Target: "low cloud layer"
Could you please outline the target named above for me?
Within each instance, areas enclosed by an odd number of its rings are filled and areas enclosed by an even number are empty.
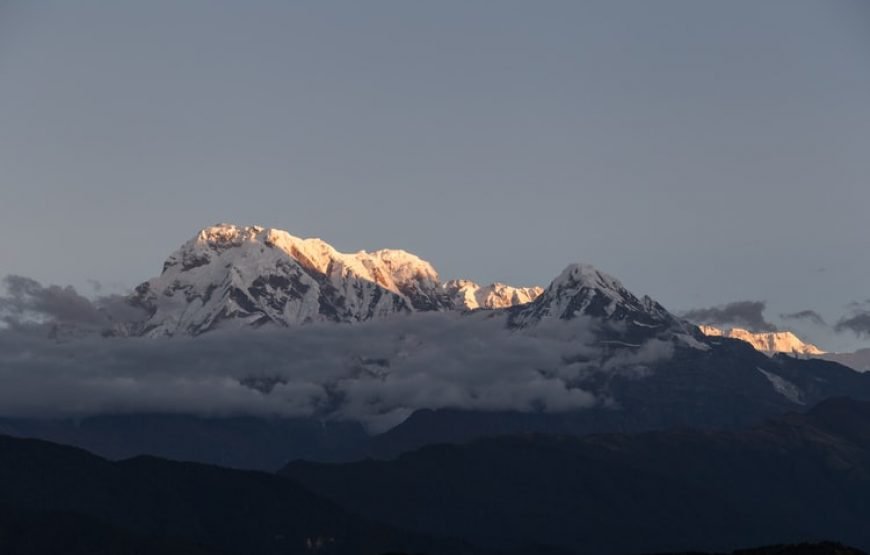
[[[714,307],[694,309],[682,314],[684,318],[694,323],[725,327],[741,327],[755,332],[766,331],[776,331],[777,327],[766,320],[763,314],[767,304],[763,301],[738,301]]]
[[[605,358],[590,321],[553,322],[523,333],[507,330],[503,317],[489,314],[423,313],[358,325],[319,324],[290,328],[209,333],[195,338],[160,339],[104,337],[98,333],[59,335],[48,332],[60,324],[98,330],[116,323],[121,304],[112,299],[89,300],[69,288],[45,287],[25,278],[7,279],[8,295],[0,300],[0,312],[8,327],[0,332],[0,416],[73,417],[107,413],[166,412],[221,416],[243,414],[361,421],[376,432],[396,425],[417,409],[459,408],[476,410],[563,411],[582,409],[608,403],[606,397],[583,388],[597,372],[621,372],[642,377],[657,362],[672,355],[672,343],[654,340],[638,348],[618,351]]]
[[[827,324],[820,314],[813,310],[808,309],[791,313],[780,314],[780,317],[785,320],[803,320],[819,326],[826,326]]]

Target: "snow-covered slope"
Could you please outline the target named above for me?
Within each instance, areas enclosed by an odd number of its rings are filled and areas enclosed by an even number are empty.
[[[532,303],[514,308],[510,319],[511,325],[518,327],[528,327],[549,319],[571,320],[582,315],[626,326],[627,330],[634,329],[643,329],[651,332],[676,327],[682,328],[682,322],[658,303],[646,296],[639,298],[624,287],[617,279],[587,264],[575,264],[568,266]]]
[[[486,309],[499,309],[528,303],[536,299],[544,290],[540,287],[514,287],[501,283],[494,283],[486,286],[482,286],[469,280],[452,280],[444,284],[452,306],[456,308],[475,309],[481,308]]]
[[[514,287],[500,283],[483,286],[465,279],[442,282],[431,264],[403,250],[380,250],[373,252],[341,253],[320,239],[303,239],[277,229],[221,224],[204,229],[165,260],[162,274],[140,285],[130,300],[133,305],[143,308],[148,315],[134,333],[151,336],[195,335],[218,328],[272,325],[289,326],[313,322],[356,322],[376,320],[413,312],[487,309],[508,311],[509,326],[519,328],[531,327],[545,320],[568,320],[583,316],[603,321],[626,338],[640,339],[672,329],[688,334],[685,324],[649,297],[636,297],[614,278],[584,263],[570,265],[545,289],[538,287]]]
[[[220,326],[256,326],[270,323],[284,326],[318,321],[351,322],[379,319],[397,314],[422,311],[505,307],[533,299],[537,288],[513,288],[499,284],[483,287],[467,281],[442,284],[432,265],[416,256],[401,250],[362,251],[351,254],[341,253],[320,239],[301,239],[281,230],[220,224],[201,231],[166,260],[162,274],[140,285],[130,301],[148,312],[148,317],[138,330],[142,334],[152,336],[202,333]]]
[[[825,352],[814,345],[803,341],[790,331],[762,332],[754,332],[741,328],[733,328],[725,330],[702,324],[699,328],[706,336],[722,336],[741,340],[751,344],[755,349],[769,354],[780,353],[808,356],[816,356],[825,354]]]

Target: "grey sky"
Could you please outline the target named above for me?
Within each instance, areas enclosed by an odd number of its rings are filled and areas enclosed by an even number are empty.
[[[0,275],[13,273],[88,290],[88,279],[126,288],[159,272],[164,257],[201,227],[221,221],[279,227],[299,236],[320,236],[342,250],[402,247],[430,260],[444,276],[543,285],[571,261],[588,261],[677,311],[747,299],[767,301],[767,318],[811,308],[835,323],[849,302],[870,297],[867,211],[870,201],[870,3],[858,0],[515,2],[91,2],[0,2]],[[833,349],[856,344],[850,336],[824,337],[817,329],[815,338]]]

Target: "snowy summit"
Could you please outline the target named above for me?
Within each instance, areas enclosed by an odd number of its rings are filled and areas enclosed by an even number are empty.
[[[755,349],[769,354],[782,353],[807,356],[819,356],[827,353],[817,346],[803,341],[790,331],[754,332],[741,328],[722,329],[707,325],[700,325],[699,328],[705,335],[715,337],[722,336],[741,340],[751,344]]]
[[[431,264],[406,251],[385,249],[373,252],[341,253],[320,239],[295,237],[285,231],[261,227],[220,224],[202,230],[167,259],[161,274],[137,287],[131,303],[145,309],[149,316],[140,331],[147,336],[196,335],[220,326],[257,326],[270,323],[285,326],[318,321],[355,322],[379,319],[400,313],[509,307],[534,300],[542,291],[539,287],[518,288],[500,284],[482,286],[468,280],[458,280],[442,283]]]

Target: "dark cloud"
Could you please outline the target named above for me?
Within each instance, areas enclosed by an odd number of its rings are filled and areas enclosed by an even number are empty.
[[[814,324],[821,326],[827,325],[824,319],[815,311],[809,309],[791,313],[780,314],[780,318],[787,320],[807,320]]]
[[[717,326],[728,326],[745,328],[751,331],[775,331],[777,326],[765,320],[763,313],[767,304],[763,301],[738,301],[715,307],[695,309],[685,312],[682,316],[689,321],[701,324]]]
[[[857,301],[850,302],[847,306],[850,313],[840,318],[834,326],[834,330],[839,333],[850,332],[859,337],[865,336],[870,337],[870,299]]]
[[[139,309],[129,305],[124,297],[116,295],[105,296],[92,300],[81,295],[71,286],[62,287],[55,285],[43,286],[38,282],[30,278],[10,274],[1,281],[7,295],[0,297],[0,320],[8,326],[16,328],[31,327],[74,328],[80,330],[110,330],[115,326],[138,321],[145,314]]]
[[[8,295],[0,299],[0,312],[6,322],[19,324],[31,318],[37,321],[51,320],[60,323],[73,323],[87,325],[96,325],[104,321],[104,317],[90,300],[80,295],[71,287],[50,286],[45,288],[35,280],[21,276],[9,275],[2,280]]]
[[[852,332],[859,337],[864,336],[870,337],[870,311],[855,311],[852,315],[841,318],[834,326],[835,331],[840,332]]]

